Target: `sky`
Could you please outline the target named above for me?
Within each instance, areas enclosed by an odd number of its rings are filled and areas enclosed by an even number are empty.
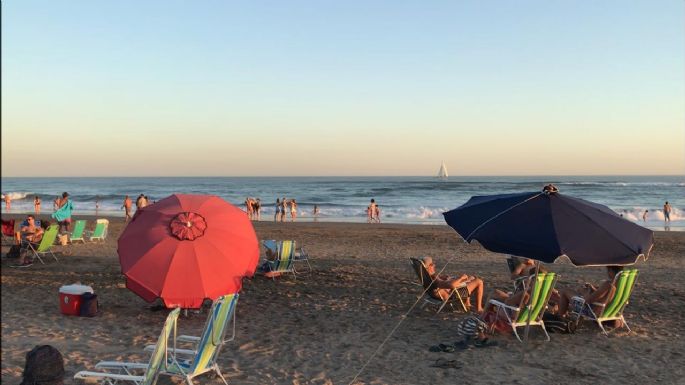
[[[55,1],[7,0],[2,2],[2,176],[314,176],[435,175],[444,160],[451,175],[685,175],[685,2],[678,0],[646,1],[416,1],[132,1]]]

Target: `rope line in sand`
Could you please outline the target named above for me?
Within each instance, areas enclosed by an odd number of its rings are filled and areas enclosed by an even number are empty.
[[[401,316],[399,321],[364,364],[354,377],[347,385],[352,385],[369,364],[375,357],[380,351],[385,344],[404,321],[418,303],[428,291],[433,283],[436,281],[433,279],[430,285],[427,286],[422,293],[406,312]],[[451,258],[435,276],[437,277],[444,271],[447,266],[451,261]]]

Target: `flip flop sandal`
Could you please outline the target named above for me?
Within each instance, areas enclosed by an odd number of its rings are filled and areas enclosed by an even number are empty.
[[[442,343],[431,347],[428,349],[432,352],[445,352],[450,353],[455,351],[454,347],[449,345],[443,344]]]
[[[456,360],[447,360],[443,358],[441,358],[436,360],[434,364],[430,366],[433,367],[447,369],[451,368],[458,369],[462,368],[463,365],[458,361]]]

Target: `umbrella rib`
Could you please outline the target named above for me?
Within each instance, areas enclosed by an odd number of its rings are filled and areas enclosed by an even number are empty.
[[[538,197],[545,193],[539,193],[527,199],[512,206],[490,218],[474,229],[465,239],[465,241],[469,242],[471,238],[472,235],[474,234],[484,226],[491,221],[502,215],[507,212],[529,201]]]
[[[561,202],[568,207],[579,213],[594,225],[599,228],[605,233],[609,235],[609,236],[627,249],[632,253],[636,252],[631,248],[631,247],[608,231],[603,226],[598,223],[592,218],[583,212],[570,205],[566,202],[560,199],[559,202]],[[599,211],[597,208],[592,207],[592,209]],[[639,259],[639,254],[638,257]]]

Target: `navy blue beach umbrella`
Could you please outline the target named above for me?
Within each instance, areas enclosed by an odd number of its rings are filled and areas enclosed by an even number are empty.
[[[541,192],[535,192],[482,196],[475,196],[461,206],[443,214],[446,222],[468,242],[476,240],[487,250],[534,259],[543,262],[550,263],[566,255],[574,265],[632,265],[641,257],[646,259],[654,243],[653,232],[621,217],[607,206],[560,194],[556,187],[549,185]]]

